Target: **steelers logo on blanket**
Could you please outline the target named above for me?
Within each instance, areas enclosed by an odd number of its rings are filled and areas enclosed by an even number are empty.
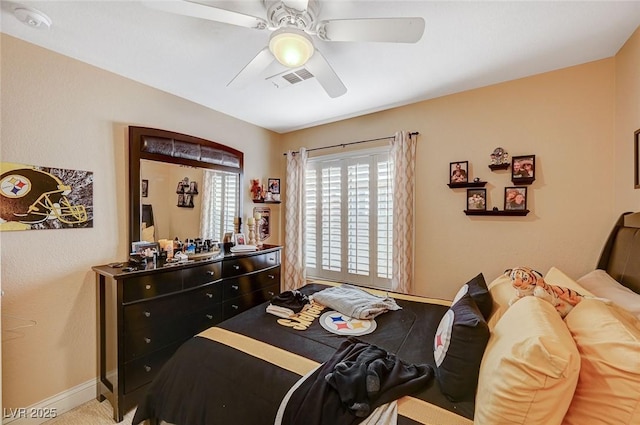
[[[434,341],[434,358],[437,366],[439,367],[442,363],[446,355],[451,341],[451,337],[454,319],[454,312],[449,309],[442,319],[437,329]]]
[[[322,314],[320,318],[320,323],[323,328],[331,332],[339,335],[354,336],[359,336],[371,333],[376,329],[377,325],[374,319],[364,320],[348,317],[336,311],[329,311]]]

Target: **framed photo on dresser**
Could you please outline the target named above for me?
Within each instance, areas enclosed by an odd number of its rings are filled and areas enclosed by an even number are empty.
[[[247,243],[246,240],[245,235],[242,233],[236,233],[233,235],[233,239],[234,245],[244,245]]]

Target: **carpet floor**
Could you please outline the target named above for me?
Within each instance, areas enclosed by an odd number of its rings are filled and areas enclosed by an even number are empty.
[[[94,399],[69,411],[62,414],[55,418],[44,423],[48,425],[116,425],[113,419],[113,411],[111,405],[107,400],[100,402]],[[119,422],[118,425],[131,425],[135,409],[125,415],[122,422]]]

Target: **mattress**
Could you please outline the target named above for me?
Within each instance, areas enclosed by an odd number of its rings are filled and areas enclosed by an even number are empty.
[[[447,310],[449,302],[399,294],[392,294],[401,309],[384,313],[375,318],[375,330],[369,334],[354,336],[340,335],[326,330],[320,322],[321,311],[313,312],[302,320],[282,319],[265,312],[268,303],[257,306],[205,331],[184,343],[154,379],[137,410],[133,421],[134,425],[147,419],[181,425],[250,424],[272,424],[284,395],[301,377],[332,357],[345,339],[351,338],[383,348],[409,364],[428,364],[435,368],[433,353],[433,339],[440,320]],[[429,384],[415,393],[398,399],[398,423],[402,425],[424,424],[441,425],[468,425],[473,423],[474,399],[452,403],[442,394],[435,379],[431,379]],[[328,287],[313,282],[300,289],[308,295]]]

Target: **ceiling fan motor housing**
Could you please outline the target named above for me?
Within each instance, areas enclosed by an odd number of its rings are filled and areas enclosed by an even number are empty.
[[[313,34],[319,10],[319,4],[317,0],[309,0],[306,10],[298,10],[289,6],[284,2],[280,0],[263,0],[267,13],[267,20],[270,27],[275,29],[279,28],[290,27],[296,28]]]

